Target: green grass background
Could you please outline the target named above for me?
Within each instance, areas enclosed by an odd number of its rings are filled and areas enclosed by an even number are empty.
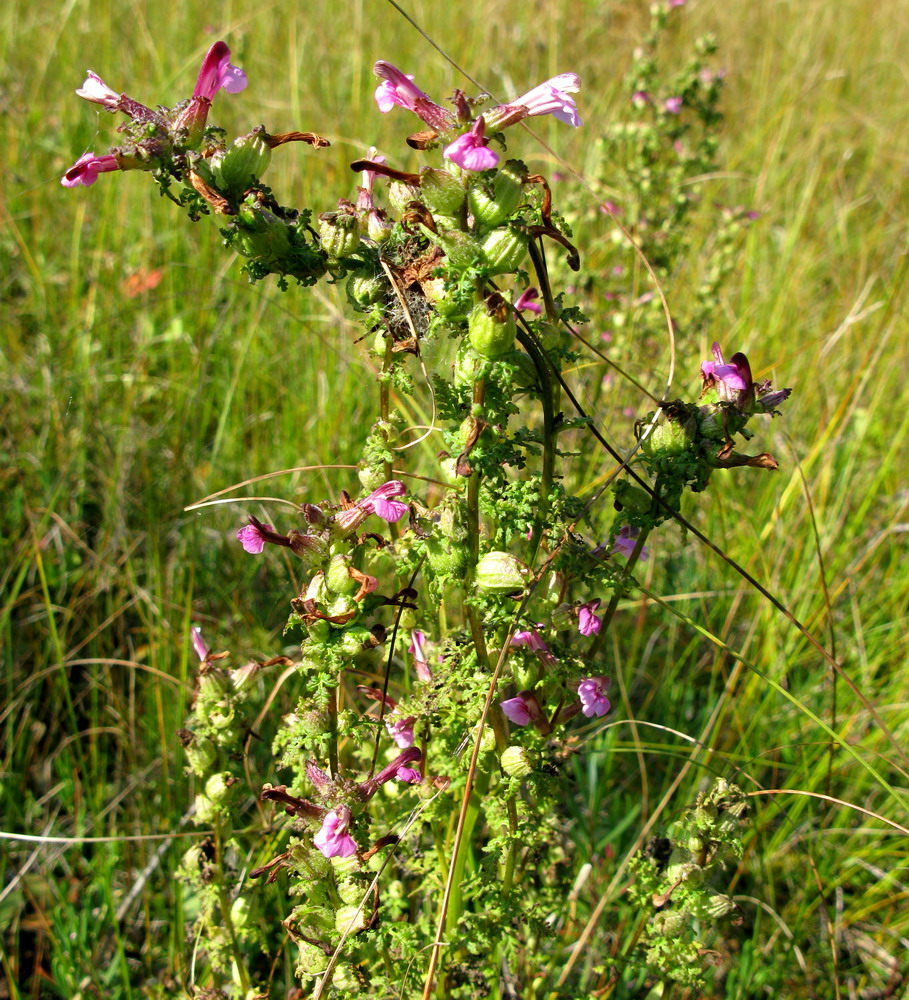
[[[274,655],[286,602],[286,568],[245,558],[230,537],[247,507],[182,511],[205,494],[270,470],[353,461],[377,404],[371,369],[354,343],[358,334],[336,290],[251,288],[223,251],[211,219],[191,226],[138,174],[103,176],[92,189],[63,190],[58,177],[86,148],[102,153],[113,139],[110,118],[72,95],[88,67],[141,101],[171,104],[189,93],[203,52],[223,36],[251,82],[242,96],[218,96],[214,119],[236,133],[263,122],[271,131],[316,130],[332,139],[330,150],[279,149],[267,181],[288,202],[324,210],[355,189],[348,163],[373,143],[407,166],[404,113],[380,117],[372,100],[374,59],[395,61],[433,95],[471,86],[386,2],[185,4],[171,17],[149,2],[13,0],[0,8],[2,139],[0,258],[0,644],[2,648],[0,799],[3,832],[39,837],[112,838],[95,844],[0,840],[0,943],[7,996],[140,996],[179,988],[191,978],[179,891],[169,876],[188,840],[172,838],[192,798],[175,737],[192,694],[188,622],[200,622],[214,646],[257,657]],[[755,369],[796,390],[783,418],[765,426],[761,444],[780,458],[781,472],[717,476],[692,517],[703,531],[767,586],[835,655],[878,713],[876,718],[840,680],[835,695],[830,666],[801,634],[716,555],[667,528],[646,570],[647,583],[760,669],[760,677],[665,610],[643,601],[628,609],[613,651],[623,719],[579,768],[573,808],[579,861],[594,859],[574,932],[578,933],[646,821],[673,819],[709,770],[787,794],[757,798],[748,838],[748,871],[734,883],[748,931],[729,940],[716,996],[899,997],[909,970],[907,837],[861,808],[906,826],[907,768],[880,722],[906,750],[909,725],[907,686],[907,329],[904,294],[909,144],[909,5],[903,0],[690,1],[678,14],[665,57],[669,66],[701,31],[715,31],[728,77],[721,175],[713,179],[717,200],[759,209],[723,304],[723,324],[699,337],[749,352]],[[407,8],[445,52],[494,94],[511,95],[560,70],[581,73],[583,130],[540,121],[535,129],[581,174],[594,169],[593,141],[623,100],[619,81],[647,17],[644,2],[415,3]],[[635,924],[611,893],[582,966],[587,970],[629,944]],[[328,471],[284,476],[262,492],[299,498],[355,487],[353,473]],[[595,268],[609,226],[605,219],[576,234],[587,266]],[[665,372],[665,344],[625,358],[638,375]],[[511,149],[544,171],[557,165],[525,135]],[[161,270],[157,288],[129,297],[126,279]],[[834,749],[810,710],[857,750]],[[665,289],[671,305],[687,293],[685,274]],[[587,480],[601,474],[604,458],[587,455]],[[676,384],[694,388],[697,355]],[[631,428],[612,423],[612,434],[627,443]],[[273,997],[288,986],[278,968]],[[647,728],[662,723],[689,738]]]

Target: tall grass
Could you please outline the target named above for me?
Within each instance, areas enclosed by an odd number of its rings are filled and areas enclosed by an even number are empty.
[[[183,822],[191,797],[175,735],[190,700],[188,621],[202,621],[215,644],[265,658],[280,649],[282,567],[251,565],[229,538],[246,507],[183,508],[212,491],[274,470],[355,462],[376,389],[338,295],[248,287],[208,220],[189,228],[135,176],[104,178],[91,190],[63,191],[59,175],[85,148],[106,148],[111,119],[80,106],[72,94],[87,65],[140,99],[174,101],[188,91],[200,55],[215,37],[226,37],[252,85],[218,110],[223,124],[315,129],[333,140],[330,150],[285,152],[268,178],[274,188],[323,207],[356,181],[346,165],[369,145],[397,142],[398,130],[374,111],[372,62],[381,56],[415,72],[431,94],[469,85],[390,4],[326,4],[186,4],[175,19],[148,2],[12,2],[2,6],[2,368],[0,372],[0,640],[3,655],[2,830],[23,838],[0,840],[2,956],[9,997],[173,995],[192,975],[180,892],[170,876],[192,831]],[[612,650],[621,693],[622,715],[574,770],[576,849],[594,865],[573,912],[572,933],[593,943],[578,959],[590,985],[611,989],[594,969],[620,959],[638,932],[621,906],[621,862],[649,823],[657,831],[688,803],[705,772],[732,774],[754,798],[747,859],[733,886],[745,923],[722,955],[716,996],[899,997],[909,976],[906,856],[907,711],[907,412],[906,236],[909,135],[905,127],[909,8],[902,1],[689,2],[664,57],[670,63],[700,31],[716,32],[728,74],[722,173],[711,180],[718,200],[759,209],[724,303],[724,326],[698,335],[750,353],[753,364],[796,392],[768,447],[782,460],[779,474],[716,475],[695,524],[776,596],[841,665],[865,704],[796,626],[694,537],[658,541],[644,582],[667,603],[643,599],[623,606],[623,643]],[[575,137],[540,126],[540,135],[582,175],[594,170],[593,139],[624,99],[617,84],[646,17],[646,3],[601,1],[523,5],[502,1],[473,6],[417,3],[407,9],[446,54],[494,94],[507,95],[559,70],[582,74],[585,127]],[[288,473],[261,493],[324,497],[351,483],[351,472]],[[638,375],[665,376],[665,345],[629,345],[620,361]],[[605,218],[575,235],[595,268],[610,227]],[[603,371],[589,357],[578,364],[581,399],[592,399]],[[697,254],[665,291],[671,306],[690,292]],[[277,958],[275,997],[292,982],[286,956]],[[552,157],[526,140],[525,157],[553,169]]]

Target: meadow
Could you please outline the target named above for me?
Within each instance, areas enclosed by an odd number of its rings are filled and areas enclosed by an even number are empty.
[[[285,651],[287,564],[249,559],[233,536],[255,504],[185,509],[217,491],[278,470],[300,470],[238,490],[238,495],[335,496],[349,485],[376,405],[375,371],[340,285],[280,292],[270,280],[252,288],[209,218],[191,226],[137,173],[103,177],[92,188],[62,189],[59,177],[84,151],[112,143],[111,118],[73,96],[88,67],[149,104],[185,96],[207,46],[224,37],[251,82],[241,97],[219,100],[218,122],[239,133],[256,124],[321,132],[330,148],[277,150],[268,184],[291,199],[325,207],[356,188],[349,164],[373,146],[400,151],[401,122],[375,112],[373,63],[381,57],[416,74],[429,93],[476,92],[455,64],[493,94],[511,94],[560,71],[580,74],[583,129],[541,120],[521,141],[521,156],[539,172],[556,173],[586,274],[606,273],[620,239],[600,201],[623,199],[596,140],[629,103],[621,81],[648,22],[648,4],[629,0],[408,6],[427,39],[390,3],[267,3],[185,4],[173,19],[145,0],[11,1],[0,9],[2,72],[0,467],[0,643],[3,661],[0,757],[0,953],[7,997],[168,997],[209,983],[185,934],[192,903],[172,874],[197,834],[188,814],[195,795],[176,734],[190,710],[196,671],[189,626],[200,625],[214,647],[262,661]],[[794,389],[783,415],[761,429],[780,471],[720,470],[686,515],[715,548],[667,524],[637,571],[643,588],[624,600],[609,648],[615,710],[588,753],[566,769],[575,867],[587,867],[536,992],[491,985],[473,996],[685,996],[684,988],[616,978],[644,925],[626,899],[628,857],[692,803],[706,776],[734,779],[750,797],[744,857],[726,876],[741,919],[714,943],[716,966],[703,993],[688,996],[882,999],[905,995],[909,981],[909,699],[906,682],[909,415],[907,313],[909,5],[903,0],[690,1],[677,9],[659,52],[668,73],[684,64],[696,36],[713,33],[725,79],[717,170],[705,179],[686,254],[662,285],[671,312],[687,315],[717,243],[718,206],[742,207],[756,216],[732,248],[710,328],[688,329],[675,385],[693,387],[713,341],[748,353],[756,375]],[[567,376],[584,405],[625,448],[650,405],[593,353],[581,353]],[[669,341],[629,330],[600,345],[639,382],[666,384]],[[583,444],[572,471],[581,492],[601,484],[612,460]],[[293,958],[270,955],[271,997],[292,996]],[[591,294],[589,338],[604,334],[607,304]],[[288,905],[280,883],[265,888],[276,924]],[[388,996],[416,996],[418,979]]]

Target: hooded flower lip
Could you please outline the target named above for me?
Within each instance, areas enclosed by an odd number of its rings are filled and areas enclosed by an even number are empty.
[[[628,558],[630,558],[634,550],[637,538],[640,533],[640,529],[635,526],[630,526],[626,524],[621,527],[615,538],[610,551],[619,553]],[[649,549],[645,546],[643,546],[639,555],[640,560],[646,560],[649,555]]]
[[[367,800],[371,798],[382,784],[395,778],[413,783],[407,773],[415,770],[411,765],[421,765],[423,757],[421,750],[415,747],[408,747],[375,776],[361,783],[358,787],[358,793],[362,799]],[[406,773],[402,776],[402,771]]]
[[[530,630],[517,632],[511,637],[510,645],[518,647],[525,646],[533,650],[544,665],[554,666],[558,661],[535,628]]]
[[[600,717],[606,714],[611,708],[611,704],[606,694],[611,682],[608,678],[601,676],[595,676],[581,680],[578,689],[578,693],[581,704],[581,710],[586,717]]]
[[[537,315],[541,314],[542,308],[535,300],[539,298],[539,291],[534,287],[529,287],[522,293],[514,304],[515,311],[520,311],[525,310]]]
[[[426,682],[433,680],[433,673],[429,665],[424,648],[424,644],[426,637],[422,631],[418,630],[413,630],[411,634],[411,643],[407,650],[414,657],[414,665],[419,681]]]
[[[112,90],[100,77],[91,70],[87,70],[87,77],[81,88],[76,90],[76,94],[86,100],[101,105],[111,112],[119,109],[121,99],[121,95]]]
[[[210,101],[222,87],[227,93],[239,93],[247,87],[248,81],[245,71],[229,63],[230,49],[224,41],[218,41],[212,45],[204,58],[192,96],[194,99],[200,98]]]
[[[602,619],[595,614],[601,603],[599,599],[594,599],[583,604],[578,610],[578,616],[579,632],[585,636],[595,635],[599,633],[602,623]]]
[[[73,188],[80,185],[87,186],[94,184],[100,173],[117,171],[120,167],[115,156],[109,155],[96,156],[92,153],[86,153],[71,167],[66,171],[61,179],[61,183],[64,187]]]
[[[261,529],[271,532],[275,531],[271,525],[265,524],[260,525],[255,523],[251,523],[237,530],[236,537],[241,543],[244,550],[251,554],[259,554],[263,552],[267,538]]]
[[[715,390],[719,402],[732,402],[740,409],[748,409],[754,400],[755,389],[747,356],[740,352],[734,354],[727,365],[718,342],[713,342],[712,351],[715,361],[702,361],[701,370],[704,393]]]
[[[357,844],[348,832],[351,815],[349,808],[341,806],[335,810],[331,810],[324,816],[322,826],[318,833],[313,838],[313,843],[326,858],[339,857],[345,858],[354,855],[357,851]]]
[[[354,531],[371,513],[390,523],[396,522],[408,512],[408,505],[393,498],[406,494],[406,487],[399,481],[393,480],[383,484],[367,496],[348,509],[340,512],[336,517],[336,524],[344,531]]]
[[[488,141],[485,136],[485,123],[482,115],[474,123],[470,130],[457,138],[445,148],[444,155],[454,163],[468,171],[477,172],[493,168],[499,161],[499,155],[488,147]]]
[[[415,720],[414,716],[394,720],[386,719],[385,724],[387,731],[397,746],[402,749],[406,749],[413,746],[415,739],[413,724]]]
[[[457,123],[453,115],[430,99],[428,95],[413,83],[413,76],[404,73],[392,64],[380,59],[374,66],[374,72],[382,81],[375,91],[375,98],[380,112],[387,113],[396,105],[403,107],[413,112],[432,128],[441,131],[451,131]]]
[[[197,626],[191,626],[190,631],[190,636],[192,645],[195,652],[200,661],[204,663],[209,659],[210,651],[202,636],[201,628]]]
[[[500,702],[500,706],[503,712],[512,723],[523,726],[532,723],[541,718],[542,710],[536,697],[532,691],[521,691],[517,696]]]
[[[512,101],[496,107],[485,113],[486,125],[491,130],[506,128],[527,118],[551,114],[559,120],[574,127],[578,127],[582,124],[576,104],[570,94],[578,92],[581,85],[580,77],[573,73],[562,73],[544,82]]]
[[[237,93],[246,88],[248,81],[243,70],[229,63],[230,49],[222,40],[212,45],[204,58],[191,99],[176,119],[173,126],[175,130],[186,129],[186,142],[193,144],[199,139],[205,126],[212,100],[219,90],[223,89],[230,93]]]

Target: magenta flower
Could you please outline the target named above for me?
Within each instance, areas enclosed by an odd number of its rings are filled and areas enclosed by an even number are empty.
[[[600,717],[606,714],[611,709],[611,704],[606,696],[606,692],[611,684],[610,680],[602,676],[597,676],[582,680],[578,687],[578,694],[580,699],[582,712],[587,718],[595,716]]]
[[[186,140],[190,145],[199,139],[205,126],[212,100],[219,90],[224,89],[229,93],[238,93],[247,86],[247,75],[239,68],[229,63],[230,49],[223,41],[218,41],[210,48],[203,61],[191,99],[187,105],[174,122],[174,129],[186,129]]]
[[[190,637],[193,648],[200,661],[204,663],[209,657],[210,651],[202,637],[201,628],[193,625],[190,629]]]
[[[542,717],[542,710],[537,699],[532,691],[521,691],[516,697],[499,702],[503,712],[512,723],[523,726],[534,722]]]
[[[251,554],[260,554],[264,549],[267,539],[260,529],[259,525],[251,523],[243,527],[236,532],[236,537],[241,543],[244,550]],[[271,525],[264,524],[260,527],[273,533],[274,529]]]
[[[356,843],[348,831],[351,816],[349,808],[341,806],[334,810],[330,811],[324,816],[322,826],[318,833],[313,838],[313,843],[326,858],[339,857],[345,858],[354,855],[357,851]]]
[[[344,531],[354,531],[372,513],[390,523],[396,522],[408,512],[408,505],[392,498],[405,494],[406,489],[401,481],[388,481],[352,507],[339,513],[336,517],[336,524]]]
[[[101,105],[111,112],[119,109],[121,99],[121,95],[112,90],[94,71],[88,70],[86,79],[81,88],[76,90],[76,94],[86,100]]]
[[[115,157],[111,155],[96,156],[91,153],[86,153],[71,167],[66,171],[61,179],[61,184],[66,187],[73,188],[79,185],[89,186],[96,182],[99,173],[109,172],[121,169]]]
[[[423,777],[421,771],[417,768],[412,768],[404,766],[398,768],[395,779],[408,784],[417,784],[421,782]]]
[[[593,613],[598,609],[601,603],[599,599],[594,599],[582,605],[579,609],[579,632],[585,636],[595,635],[599,633],[603,620]]]
[[[526,646],[533,650],[544,665],[552,666],[556,664],[557,660],[539,634],[535,628],[531,630],[516,632],[512,637],[510,645],[518,647]]]
[[[360,502],[360,506],[390,523],[396,522],[408,512],[408,505],[391,498],[405,494],[406,490],[403,484],[398,481],[389,481],[373,491],[370,495]]]
[[[375,92],[375,98],[380,112],[387,113],[395,106],[401,106],[414,113],[432,128],[441,131],[451,131],[458,123],[450,113],[430,99],[427,94],[413,83],[413,76],[405,74],[391,63],[381,60],[375,63],[374,72],[382,81]]]
[[[406,749],[413,746],[415,739],[413,724],[416,718],[412,716],[392,721],[386,718],[385,723],[387,731],[397,746],[402,749]]]
[[[194,99],[201,98],[211,102],[217,92],[222,89],[231,94],[238,93],[245,89],[249,83],[243,70],[229,63],[230,50],[224,41],[218,41],[212,45],[204,58],[192,96]]]
[[[640,533],[640,529],[635,526],[623,525],[616,536],[612,545],[611,552],[617,552],[630,559],[636,544],[636,540]],[[643,560],[647,559],[649,555],[649,550],[645,545],[641,550],[639,558]]]
[[[639,90],[632,95],[631,102],[635,108],[642,108],[651,103],[650,95],[645,91]]]
[[[516,311],[520,311],[524,310],[529,311],[536,315],[540,315],[542,311],[542,307],[534,301],[539,298],[539,294],[536,288],[530,287],[521,294],[514,305]]]
[[[720,401],[731,402],[742,408],[746,408],[753,399],[754,393],[754,385],[747,357],[742,353],[734,354],[727,365],[725,361],[719,343],[713,342],[712,349],[715,361],[705,361],[700,365],[704,392],[714,389]]]
[[[456,164],[466,170],[477,172],[493,168],[499,161],[499,155],[488,147],[488,141],[485,137],[485,123],[482,115],[474,123],[470,130],[456,139],[445,148],[444,155]]]
[[[410,764],[422,764],[422,753],[419,748],[411,747],[406,749],[374,777],[360,783],[357,790],[360,797],[365,800],[371,798],[382,784],[396,778],[412,783],[409,772],[415,771]],[[402,770],[406,775],[401,775]]]
[[[433,680],[433,674],[428,662],[424,647],[425,635],[422,631],[416,630],[411,631],[411,643],[407,650],[414,657],[414,664],[418,679],[423,682],[427,682]]]
[[[667,99],[664,103],[664,110],[670,114],[679,114],[681,110],[683,102],[682,98],[678,96],[674,96]]]
[[[500,105],[485,113],[487,127],[491,130],[498,130],[515,124],[529,117],[551,114],[559,120],[578,128],[582,124],[575,102],[569,95],[580,90],[580,78],[574,73],[564,73],[548,80],[507,104]]]

